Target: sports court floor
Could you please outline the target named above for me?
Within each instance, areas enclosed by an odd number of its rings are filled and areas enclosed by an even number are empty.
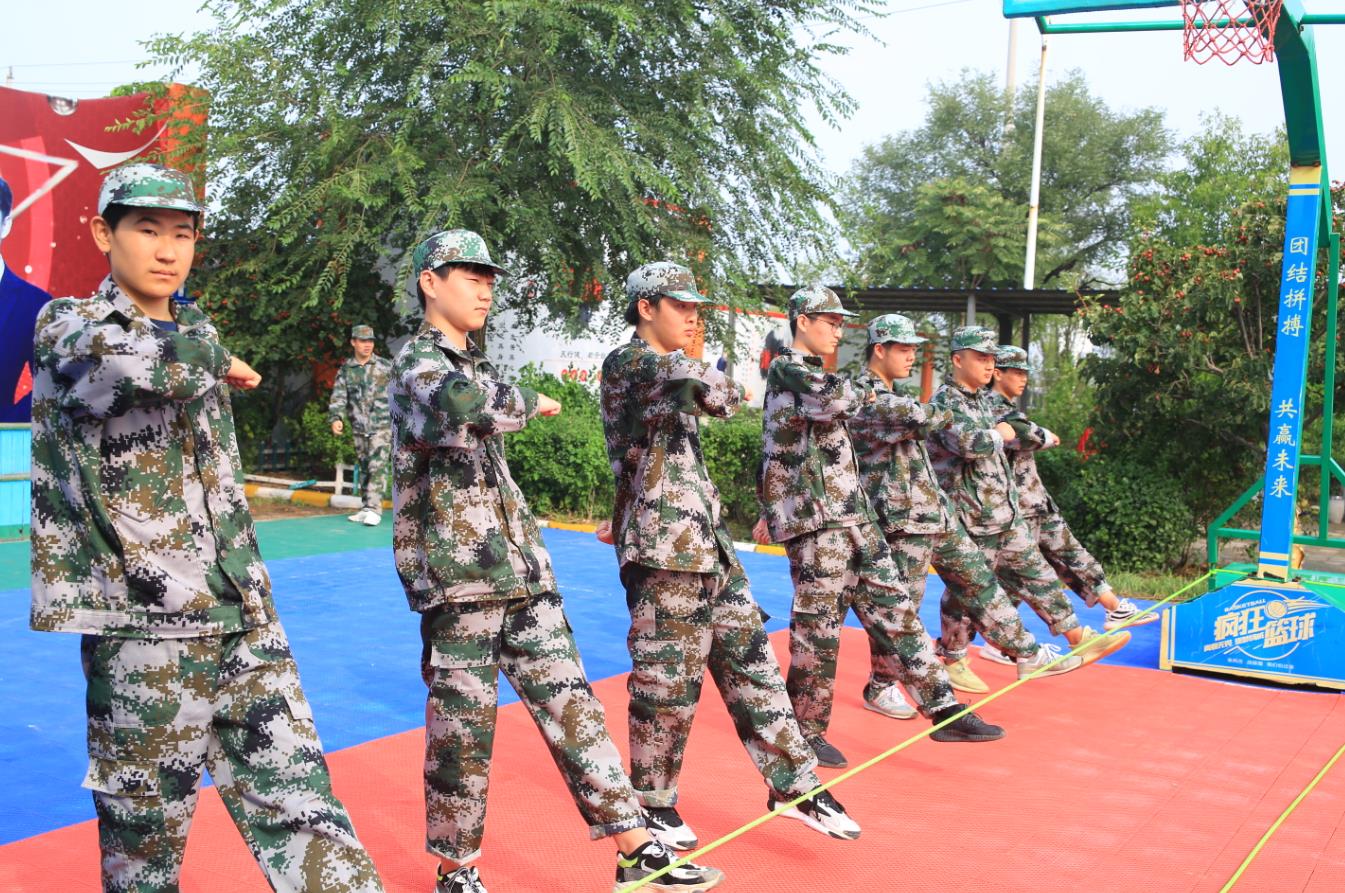
[[[1060,678],[1034,681],[987,705],[981,713],[1009,730],[1004,740],[975,746],[919,742],[840,783],[833,791],[865,829],[858,842],[831,841],[786,818],[771,819],[699,859],[727,872],[726,891],[814,891],[1220,891],[1268,828],[1345,742],[1345,708],[1339,695],[1238,685],[1157,671],[1158,623],[1135,629],[1132,645],[1098,665]],[[373,530],[331,516],[263,522],[257,525],[276,596],[329,757],[336,784],[390,891],[430,891],[434,861],[424,853],[420,779],[423,703],[416,618],[408,610],[392,565],[389,524]],[[96,831],[89,793],[79,787],[86,765],[78,637],[28,632],[27,545],[0,543],[0,891],[97,891]],[[591,842],[525,712],[503,685],[507,707],[501,710],[482,875],[493,893],[611,889],[611,844]],[[585,533],[546,530],[569,616],[618,745],[625,750],[626,611],[611,549]],[[1345,890],[1345,766],[1328,773],[1271,838],[1234,889],[1264,893]],[[765,789],[738,743],[714,686],[708,684],[684,769],[679,809],[707,844],[765,813]],[[860,694],[869,661],[862,631],[846,629],[831,738],[857,766],[926,728],[922,720],[896,722],[862,709]],[[183,871],[182,890],[227,893],[268,889],[212,790],[199,807]],[[741,556],[784,663],[790,590],[785,558],[744,552]],[[1012,669],[974,659],[977,670],[997,689],[1013,680]],[[931,577],[923,615],[937,625],[938,579]],[[1079,608],[1085,623],[1101,627],[1101,612]],[[1028,626],[1045,637],[1035,616]]]

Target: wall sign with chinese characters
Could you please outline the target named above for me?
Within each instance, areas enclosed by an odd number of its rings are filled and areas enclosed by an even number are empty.
[[[1288,579],[1297,486],[1313,291],[1315,281],[1318,231],[1322,197],[1320,167],[1294,167],[1291,174],[1279,301],[1267,455],[1265,468],[1258,576],[1281,580]]]

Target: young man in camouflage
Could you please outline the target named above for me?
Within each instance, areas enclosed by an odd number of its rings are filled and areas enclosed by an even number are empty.
[[[506,271],[493,262],[480,236],[464,229],[437,233],[413,249],[412,266],[425,321],[394,359],[390,395],[394,448],[394,547],[397,568],[411,608],[421,614],[422,674],[427,685],[425,785],[428,849],[441,858],[436,893],[484,893],[474,861],[480,855],[498,697],[497,676],[502,669],[539,727],[593,837],[614,837],[618,846],[617,891],[634,884],[675,861],[670,851],[649,837],[646,820],[605,726],[605,715],[586,678],[540,532],[505,462],[503,434],[522,429],[535,415],[558,415],[562,405],[543,394],[505,383],[468,335],[482,328],[491,307],[496,276]],[[651,890],[694,891],[710,889],[723,879],[721,871],[688,863],[648,884]]]
[[[329,402],[328,414],[333,434],[343,434],[346,418],[350,420],[360,477],[364,488],[363,507],[348,520],[375,527],[381,523],[384,492],[387,486],[390,462],[391,440],[387,391],[391,369],[390,361],[374,354],[375,340],[373,329],[367,325],[354,325],[351,332],[351,344],[354,355],[343,363],[336,376]]]
[[[917,346],[924,343],[910,319],[899,314],[889,314],[872,319],[867,331],[866,367],[857,382],[877,395],[873,401],[865,404],[849,423],[864,486],[876,513],[904,585],[920,608],[931,558],[937,572],[947,582],[941,607],[942,614],[961,623],[964,618],[1015,662],[1021,679],[1041,670],[1045,676],[1067,672],[1082,665],[1077,655],[1062,659],[1055,646],[1039,644],[1023,626],[1017,609],[1001,589],[979,550],[963,529],[937,481],[924,443],[928,434],[951,423],[951,416],[892,389],[892,381],[908,377],[915,361]],[[870,701],[871,708],[897,718],[909,718],[916,713],[903,699],[899,687],[891,686]],[[953,688],[974,692],[989,691],[986,685],[970,673],[965,658],[947,667]]]
[[[628,641],[633,667],[628,684],[632,784],[650,815],[650,830],[661,842],[678,849],[694,849],[698,839],[677,812],[677,783],[707,664],[733,720],[740,739],[768,784],[770,809],[817,788],[816,758],[799,729],[776,661],[730,535],[721,517],[718,491],[708,475],[700,442],[698,416],[729,417],[738,410],[743,393],[739,385],[712,366],[682,353],[696,333],[702,297],[689,268],[661,261],[637,268],[627,279],[627,322],[637,327],[629,343],[608,355],[602,367],[601,402],[608,454],[617,481],[612,531],[631,618]],[[839,839],[857,839],[861,829],[826,791],[784,813]]]
[[[88,786],[98,815],[104,891],[175,891],[204,767],[273,889],[321,893],[382,890],[377,874],[331,784],[309,706],[274,605],[245,497],[228,387],[255,388],[261,377],[223,346],[213,325],[197,307],[171,300],[190,271],[202,210],[189,177],[158,165],[139,163],[113,170],[104,180],[91,226],[94,241],[110,260],[110,273],[92,298],[53,300],[39,315],[36,332],[33,419],[32,628],[79,633],[87,691]]]
[[[1104,629],[1113,630],[1124,626],[1141,625],[1159,620],[1156,612],[1143,614],[1131,600],[1118,597],[1106,580],[1103,567],[1075,537],[1043,483],[1037,469],[1035,457],[1037,451],[1057,446],[1060,440],[1051,432],[1016,416],[1018,399],[1026,389],[1030,372],[1027,351],[1012,345],[1000,345],[997,351],[991,399],[996,409],[1018,432],[1017,448],[1008,451],[1019,499],[1019,507],[1040,550],[1061,581],[1090,607],[1101,603],[1106,611]],[[1006,660],[1004,652],[992,646],[981,650],[981,657],[1001,662]]]
[[[821,356],[836,352],[846,317],[853,316],[830,289],[809,286],[791,296],[788,307],[793,341],[772,363],[768,371],[764,411],[764,451],[760,487],[766,525],[773,540],[786,546],[795,593],[791,619],[791,661],[786,686],[797,717],[822,766],[837,767],[847,764],[840,750],[825,740],[832,707],[841,629],[846,613],[853,609],[869,637],[874,670],[864,691],[865,701],[877,707],[876,698],[889,687],[901,683],[922,713],[938,724],[961,712],[944,667],[922,625],[863,490],[846,422],[877,395],[823,369]],[[936,741],[986,741],[1003,737],[1003,730],[968,712],[932,734]]]
[[[1021,594],[1055,635],[1064,635],[1072,647],[1087,643],[1087,650],[1079,653],[1087,664],[1125,646],[1130,634],[1123,632],[1100,636],[1080,623],[1049,565],[1039,551],[1020,510],[1018,493],[1006,450],[1017,446],[1019,434],[1010,421],[1002,421],[987,389],[993,375],[997,345],[994,332],[981,327],[967,326],[956,329],[952,338],[952,370],[933,398],[933,405],[952,414],[950,425],[928,436],[928,450],[942,489],[949,495],[964,526],[1007,591]],[[973,628],[969,618],[945,618],[940,647],[947,660],[955,662],[965,659]],[[947,580],[948,586],[961,586],[958,580]]]

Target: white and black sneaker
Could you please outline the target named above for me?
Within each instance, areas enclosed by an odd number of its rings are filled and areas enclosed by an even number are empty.
[[[845,840],[856,840],[861,834],[860,826],[848,816],[843,807],[828,791],[819,791],[811,797],[780,814],[784,817],[798,819],[811,828],[834,838]],[[768,799],[768,810],[775,811],[784,801],[777,801],[773,796]]]
[[[476,868],[472,866],[465,866],[458,869],[448,876],[444,874],[441,866],[437,871],[435,893],[487,893],[487,889],[481,881]]]
[[[618,851],[616,877],[613,893],[622,893],[677,861],[676,855],[657,840],[652,840],[638,848],[628,856]],[[655,891],[675,891],[679,893],[693,893],[712,889],[723,881],[724,875],[720,870],[686,862],[655,878],[642,888]]]
[[[1137,605],[1128,598],[1121,598],[1117,608],[1106,612],[1104,624],[1104,630],[1110,631],[1125,626],[1136,626],[1154,622],[1160,619],[1159,613],[1151,610],[1143,615]]]
[[[651,837],[672,850],[690,850],[697,847],[698,839],[695,833],[685,822],[674,807],[647,807],[646,812],[646,827]]]

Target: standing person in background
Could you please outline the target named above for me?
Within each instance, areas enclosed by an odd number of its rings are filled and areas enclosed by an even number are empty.
[[[1021,417],[1017,410],[1017,401],[1026,389],[1029,377],[1028,355],[1022,348],[1011,345],[998,345],[991,393],[992,405],[1017,433],[1017,447],[1008,451],[1019,499],[1019,507],[1029,528],[1029,534],[1061,581],[1090,607],[1101,603],[1106,611],[1104,630],[1113,630],[1123,626],[1141,625],[1159,620],[1157,612],[1141,614],[1139,608],[1129,599],[1118,597],[1106,579],[1103,567],[1075,537],[1043,483],[1036,465],[1035,451],[1056,447],[1060,441],[1055,434]],[[1000,663],[1008,662],[1005,653],[992,645],[981,650],[981,656]],[[1020,589],[1009,593],[1020,601],[1024,591]]]
[[[964,526],[1007,592],[1020,592],[1055,635],[1064,635],[1071,646],[1086,645],[1079,655],[1087,664],[1120,649],[1130,640],[1127,632],[1102,635],[1081,625],[1055,575],[1039,551],[1020,510],[1018,492],[1006,450],[1016,448],[1019,435],[994,404],[988,390],[994,371],[997,343],[994,332],[982,327],[966,326],[954,330],[951,346],[952,369],[932,400],[934,406],[951,414],[951,424],[929,435],[927,446],[941,486],[951,499]],[[946,659],[955,663],[964,660],[973,630],[969,618],[945,618],[940,646]]]
[[[861,485],[855,453],[846,422],[877,395],[823,369],[821,357],[837,351],[846,318],[853,315],[830,288],[809,287],[792,294],[788,304],[793,345],[782,350],[768,371],[764,411],[764,443],[760,490],[766,525],[772,539],[786,546],[794,590],[791,620],[791,661],[786,686],[800,724],[824,767],[845,767],[843,752],[825,739],[831,716],[841,631],[845,615],[853,609],[869,639],[873,670],[863,693],[864,700],[886,714],[876,699],[891,686],[902,685],[918,710],[937,725],[961,713],[945,669],[921,623]],[[975,713],[966,713],[931,734],[935,741],[990,741],[1003,737],[1004,730],[981,720]]]
[[[997,583],[980,550],[968,536],[939,485],[924,442],[931,432],[949,425],[952,416],[892,390],[893,381],[908,377],[915,361],[917,346],[924,343],[910,319],[896,313],[874,318],[867,329],[866,366],[857,383],[873,390],[877,398],[863,406],[849,423],[864,484],[904,584],[919,609],[931,560],[946,584],[941,611],[943,617],[968,618],[975,628],[1013,657],[1020,678],[1039,672],[1051,676],[1078,668],[1082,662],[1078,655],[1062,658],[1056,646],[1039,644],[1023,625],[1017,609]],[[899,719],[913,717],[916,711],[906,704],[898,687],[893,686],[878,694],[869,707]],[[988,686],[968,671],[966,658],[947,666],[953,688],[974,693],[988,691]]]
[[[612,837],[617,847],[616,890],[623,890],[670,866],[676,857],[647,832],[646,818],[605,726],[605,712],[588,683],[538,526],[505,462],[503,434],[520,430],[538,415],[558,415],[562,404],[535,391],[506,383],[469,336],[483,327],[492,305],[495,280],[505,270],[493,262],[482,237],[472,231],[454,230],[436,233],[412,250],[412,264],[424,322],[395,358],[389,395],[395,446],[395,561],[411,609],[421,614],[421,673],[428,688],[424,774],[428,850],[439,858],[436,893],[486,893],[474,862],[481,855],[498,699],[498,674],[502,669],[536,723],[594,839]],[[652,891],[703,891],[718,885],[724,877],[719,870],[686,862],[647,884]]]
[[[51,298],[48,293],[23,279],[16,271],[6,264],[0,252],[0,423],[28,423],[31,417],[33,380],[33,350],[36,319],[40,311]],[[13,197],[8,183],[0,177],[0,248],[12,225]]]
[[[114,169],[105,178],[91,225],[94,242],[109,259],[110,273],[92,298],[53,300],[37,319],[33,437],[32,628],[82,634],[81,658],[86,679],[88,776],[98,817],[104,891],[175,891],[204,767],[273,890],[313,893],[376,893],[383,888],[344,808],[334,795],[308,701],[275,607],[244,492],[229,389],[255,389],[261,377],[220,343],[215,327],[197,307],[171,301],[191,267],[203,209],[187,174],[144,162]]]
[[[608,455],[617,481],[612,531],[631,620],[628,642],[632,663],[629,716],[632,784],[650,816],[651,834],[675,849],[694,849],[698,838],[676,810],[679,776],[707,665],[725,701],[739,737],[768,785],[770,809],[819,787],[815,757],[798,726],[758,608],[722,517],[718,491],[709,477],[701,447],[698,416],[730,417],[738,410],[745,392],[721,371],[682,352],[697,331],[702,296],[688,267],[661,261],[642,266],[628,276],[626,321],[636,327],[630,342],[609,354],[603,365],[601,400]],[[818,831],[840,839],[857,839],[861,830],[830,793],[823,791],[785,813]]]
[[[387,488],[390,468],[391,438],[388,404],[388,387],[391,371],[391,361],[374,353],[375,341],[373,329],[367,325],[354,325],[351,332],[351,345],[355,356],[346,360],[337,372],[330,398],[328,412],[333,434],[343,434],[346,417],[350,420],[360,478],[363,485],[363,505],[360,511],[349,517],[350,521],[376,527],[381,523],[383,496]]]

